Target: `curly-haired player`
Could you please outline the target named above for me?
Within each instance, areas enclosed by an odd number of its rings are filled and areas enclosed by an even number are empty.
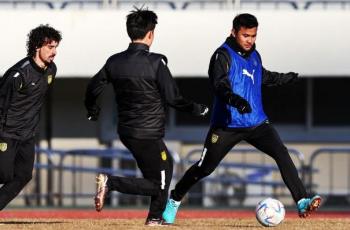
[[[0,184],[4,184],[0,189],[0,210],[7,206],[8,203],[17,196],[17,195],[31,179],[32,175],[35,152],[34,149],[34,138],[37,126],[39,122],[39,114],[47,91],[55,78],[56,72],[56,66],[53,61],[56,55],[56,50],[61,39],[61,33],[48,25],[41,25],[31,30],[28,35],[27,46],[27,56],[6,71],[4,75],[0,80]]]

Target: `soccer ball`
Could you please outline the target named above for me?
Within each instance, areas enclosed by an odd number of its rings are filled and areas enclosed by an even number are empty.
[[[256,217],[259,223],[266,227],[271,227],[276,226],[283,221],[283,220],[285,216],[285,209],[282,203],[278,200],[272,198],[268,198],[259,202],[256,207]]]

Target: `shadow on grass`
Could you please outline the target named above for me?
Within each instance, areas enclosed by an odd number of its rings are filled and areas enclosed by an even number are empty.
[[[230,228],[234,229],[236,228],[243,229],[255,228],[263,227],[259,225],[253,225],[247,224],[241,223],[243,224],[236,223],[238,224],[229,224],[219,225],[220,227],[225,228]],[[200,224],[195,226],[196,228],[207,227],[213,227],[214,229],[219,226],[217,225],[219,224],[210,224],[207,223],[202,225]],[[178,227],[193,227],[193,225],[183,224],[176,224],[171,226]]]
[[[31,225],[35,224],[33,225],[40,224],[38,225],[43,224],[60,224],[65,223],[67,222],[59,221],[5,221],[7,222],[2,221],[1,220],[0,225]]]
[[[199,229],[204,227],[205,229],[210,228],[217,229],[218,227],[236,229],[251,229],[249,228],[256,229],[261,227],[263,227],[259,225],[239,224],[232,224],[222,225],[218,226],[218,224],[211,224],[206,223],[204,224],[199,224],[195,226],[187,224],[176,224],[166,225],[162,227],[175,228],[195,229]],[[130,226],[135,226],[135,223],[110,223],[109,226],[116,226],[121,227],[121,226],[125,227]],[[140,223],[139,227],[144,227],[148,228],[142,223]]]

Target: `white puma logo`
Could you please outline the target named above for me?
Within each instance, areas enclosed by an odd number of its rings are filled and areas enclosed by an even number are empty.
[[[247,76],[248,77],[252,79],[253,85],[254,83],[254,74],[255,70],[253,70],[252,74],[249,73],[247,69],[243,69],[243,70],[242,74]]]

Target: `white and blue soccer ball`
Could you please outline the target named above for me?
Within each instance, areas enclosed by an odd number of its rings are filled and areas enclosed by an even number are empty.
[[[276,226],[281,223],[284,219],[285,215],[285,209],[283,205],[279,200],[271,198],[266,198],[258,203],[256,207],[256,217],[259,223],[266,227],[271,227]]]

